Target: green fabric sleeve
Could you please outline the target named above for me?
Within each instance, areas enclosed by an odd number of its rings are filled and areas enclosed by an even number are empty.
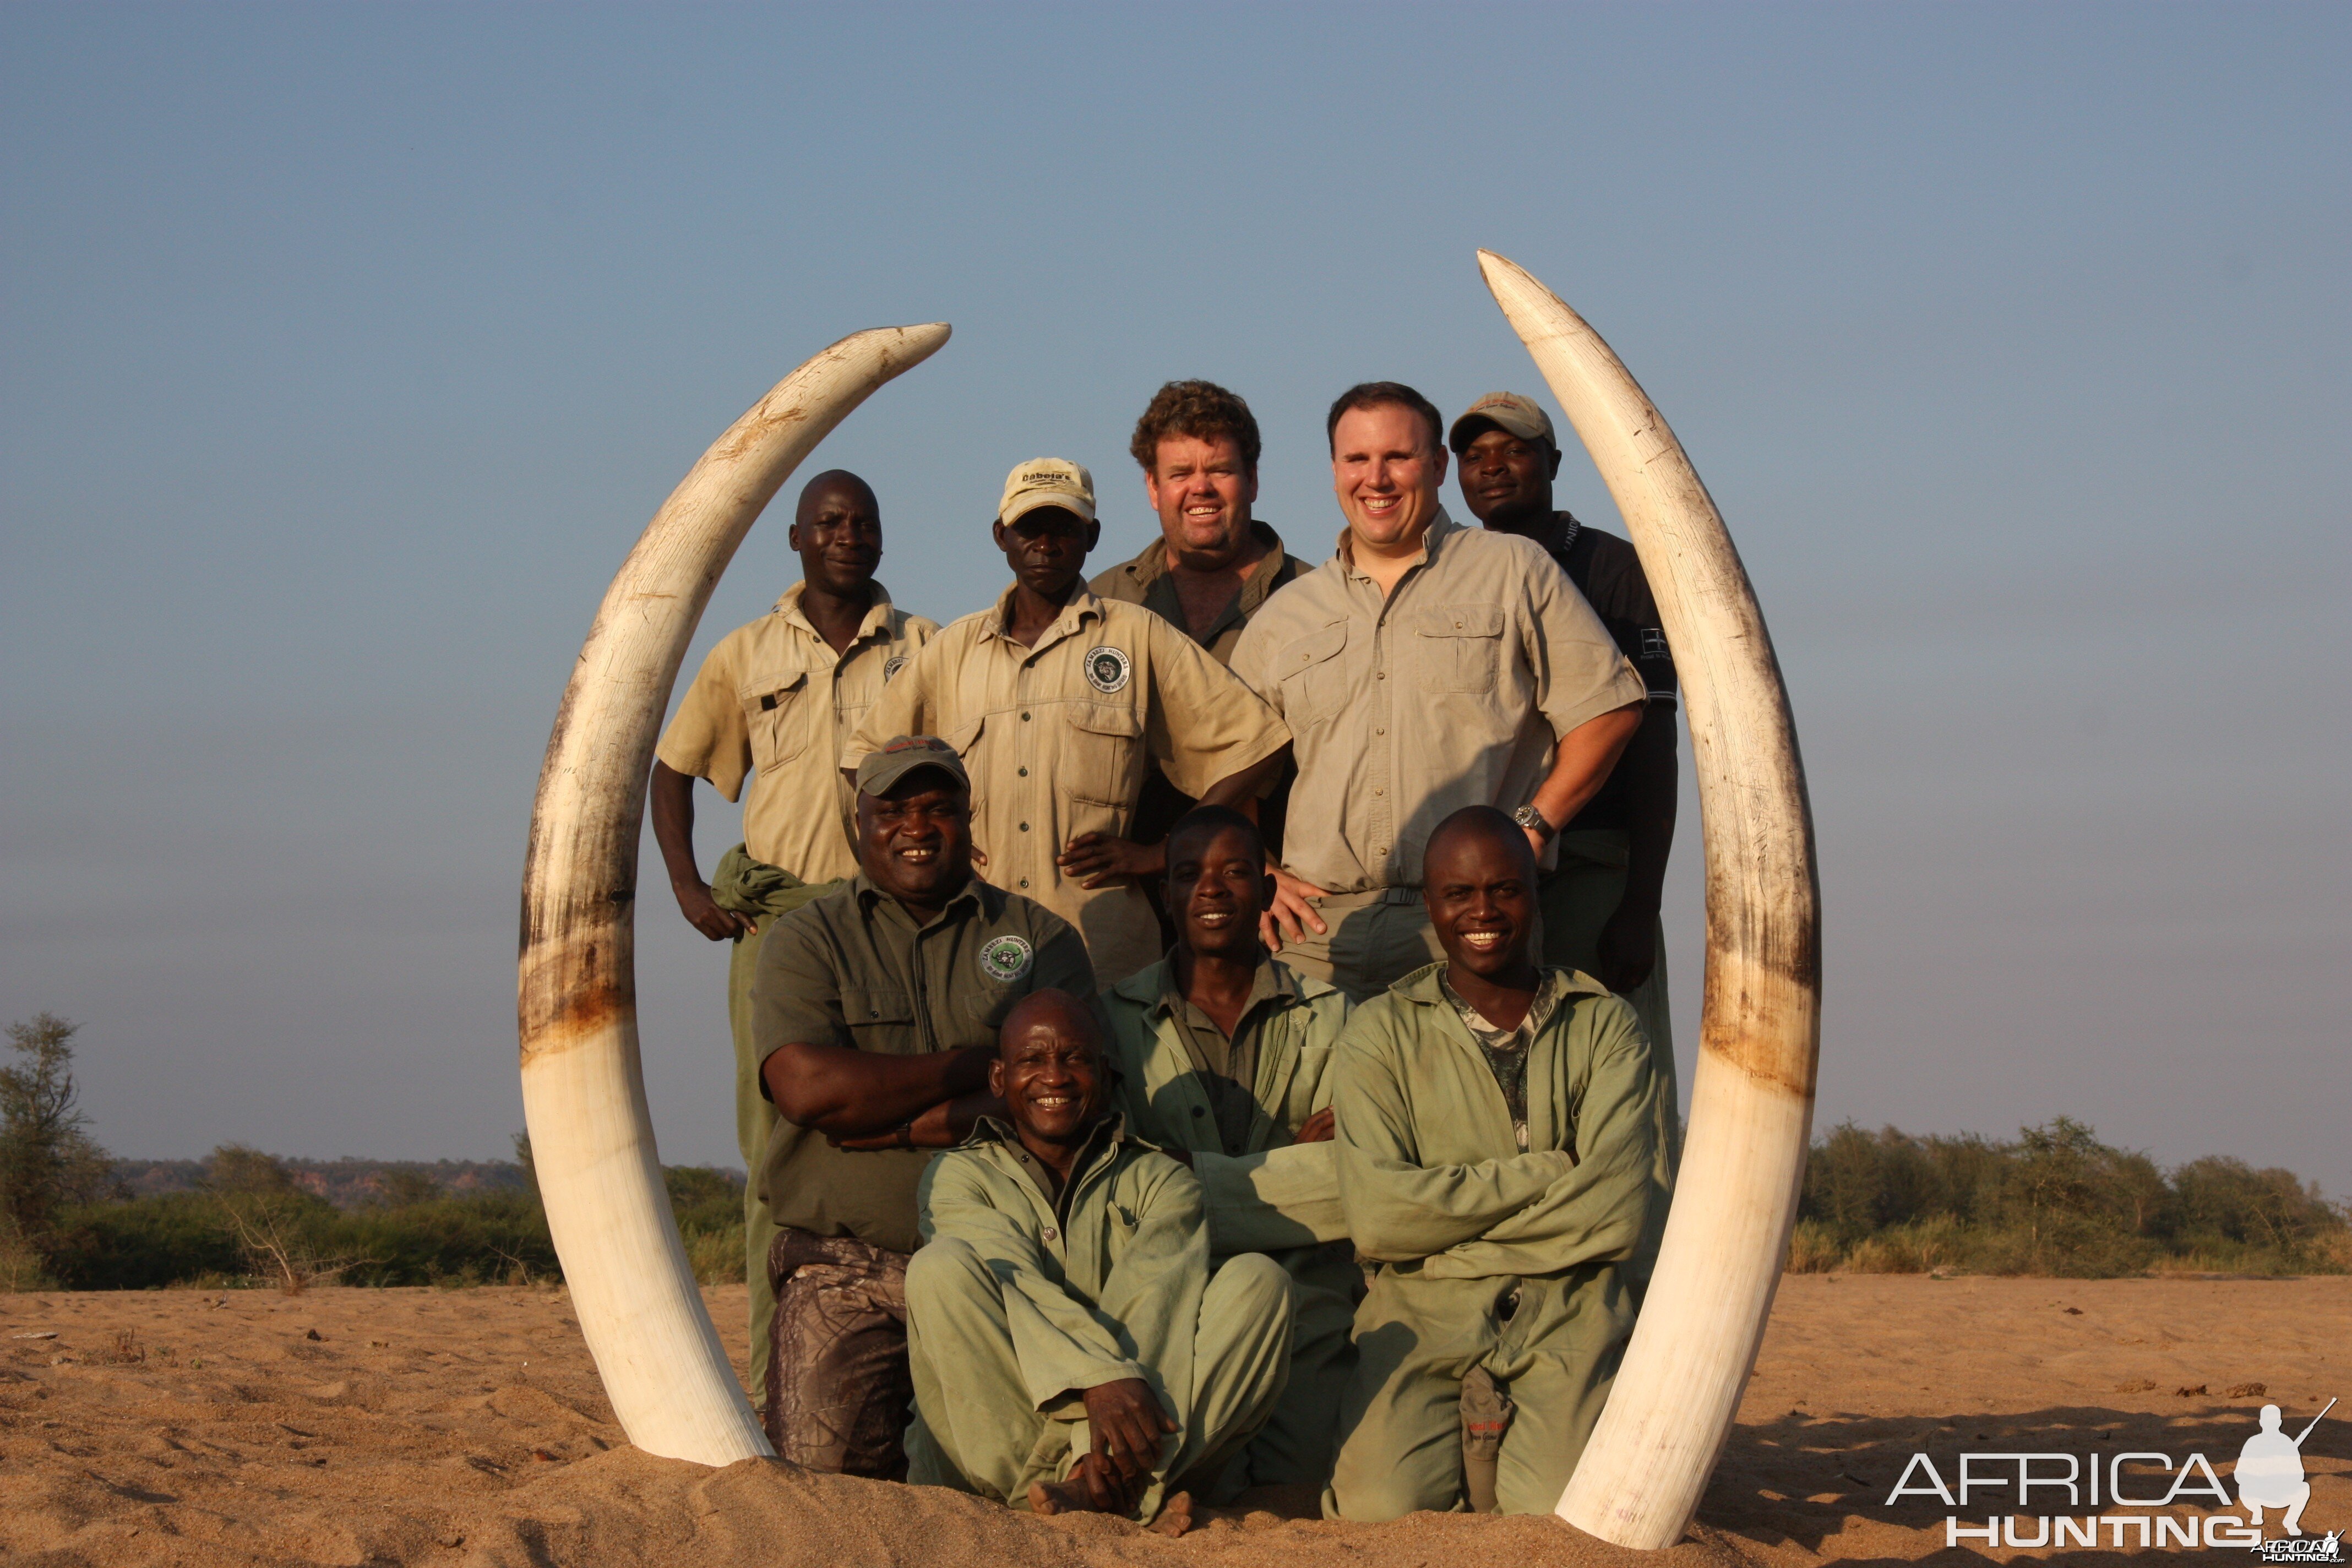
[[[752,1030],[755,1058],[760,1064],[786,1044],[855,1047],[843,1014],[837,970],[821,925],[811,916],[785,916],[761,940],[751,992]]]
[[[1480,1238],[1455,1245],[1423,1266],[1427,1278],[1548,1275],[1583,1263],[1621,1261],[1633,1256],[1648,1220],[1654,1167],[1659,1158],[1656,1131],[1657,1079],[1651,1052],[1630,1005],[1609,997],[1592,1009],[1598,1034],[1592,1044],[1592,1065],[1577,1124],[1577,1164],[1525,1209],[1494,1226]]]
[[[1423,1166],[1417,1162],[1411,1108],[1402,1086],[1401,1065],[1406,1056],[1395,1021],[1418,1005],[1389,996],[1358,1008],[1339,1041],[1335,1071],[1336,1159],[1339,1195],[1352,1239],[1360,1253],[1381,1261],[1399,1262],[1423,1258],[1478,1237],[1534,1202],[1575,1165],[1566,1151],[1539,1151],[1465,1164]]]
[[[1245,1251],[1267,1252],[1348,1238],[1348,1219],[1341,1203],[1332,1142],[1292,1145],[1238,1157],[1198,1151],[1192,1156],[1192,1170],[1205,1193],[1212,1252],[1220,1257]]]
[[[1120,1242],[1099,1299],[1099,1314],[1117,1326],[1120,1350],[1140,1370],[1129,1373],[1150,1381],[1164,1411],[1181,1411],[1191,1399],[1191,1347],[1210,1274],[1208,1233],[1200,1184],[1181,1164],[1154,1152],[1143,1153],[1128,1169],[1111,1198],[1113,1225],[1124,1229],[1131,1219],[1133,1230]],[[1097,1377],[1071,1388],[1090,1387],[1108,1379]],[[1186,1347],[1180,1362],[1173,1357],[1179,1347]]]
[[[1112,1329],[1049,1274],[1032,1218],[996,1206],[981,1163],[990,1157],[981,1150],[950,1151],[932,1162],[922,1179],[919,1213],[923,1239],[949,1236],[971,1245],[1001,1284],[1008,1325],[1024,1382],[1034,1409],[1042,1413],[1069,1394],[1122,1379],[1146,1377],[1146,1369],[1129,1355]]]

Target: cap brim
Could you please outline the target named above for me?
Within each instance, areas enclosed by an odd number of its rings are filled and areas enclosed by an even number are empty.
[[[1061,493],[1045,492],[1017,499],[1009,509],[1000,512],[997,521],[1009,525],[1032,512],[1045,510],[1062,510],[1087,524],[1097,521],[1093,512],[1078,497]]]

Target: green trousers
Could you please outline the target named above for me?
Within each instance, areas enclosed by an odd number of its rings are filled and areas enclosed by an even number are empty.
[[[1638,1310],[1622,1264],[1582,1266],[1555,1277],[1427,1279],[1409,1268],[1382,1268],[1356,1318],[1359,1366],[1341,1409],[1342,1443],[1324,1508],[1327,1517],[1383,1521],[1415,1510],[1451,1510],[1465,1507],[1460,1403],[1463,1378],[1473,1366],[1485,1366],[1517,1408],[1496,1464],[1496,1498],[1502,1513],[1543,1513],[1555,1509],[1601,1413]]]
[[[918,1413],[908,1432],[908,1482],[950,1487],[1026,1510],[1031,1485],[1063,1481],[1092,1447],[1079,1390],[1041,1411],[1032,1401],[1017,1359],[1007,1314],[1032,1307],[1013,1301],[979,1249],[959,1237],[934,1237],[914,1255],[908,1267],[908,1345]],[[1205,1287],[1196,1325],[1191,1387],[1165,1390],[1181,1429],[1164,1441],[1163,1458],[1134,1516],[1147,1521],[1156,1515],[1171,1481],[1212,1490],[1223,1468],[1267,1421],[1286,1378],[1291,1339],[1290,1283],[1280,1266],[1263,1255],[1243,1253],[1219,1267]],[[1161,1346],[1138,1344],[1133,1358],[1148,1367],[1162,1363]]]
[[[729,1012],[736,1065],[736,1121],[747,1179],[744,1201],[751,1390],[764,1390],[775,1302],[766,1267],[768,1253],[777,1229],[761,1195],[761,1179],[769,1133],[777,1117],[773,1106],[761,1092],[758,1049],[752,1037],[751,995],[762,936],[778,920],[840,885],[837,881],[811,886],[778,868],[753,859],[740,843],[723,854],[713,873],[712,896],[719,907],[752,917],[756,930],[732,941],[729,974]]]
[[[1357,1362],[1352,1339],[1354,1311],[1363,1290],[1363,1275],[1349,1243],[1286,1248],[1268,1255],[1288,1276],[1294,1322],[1287,1379],[1266,1423],[1204,1500],[1213,1504],[1225,1503],[1251,1486],[1328,1484],[1337,1447],[1339,1409]]]

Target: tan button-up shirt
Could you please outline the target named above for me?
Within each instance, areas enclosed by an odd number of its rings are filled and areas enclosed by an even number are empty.
[[[982,872],[993,885],[1032,897],[1078,929],[1103,979],[1120,980],[1160,957],[1158,921],[1139,888],[1129,882],[1090,891],[1060,873],[1055,859],[1071,838],[1089,831],[1127,837],[1150,760],[1178,787],[1192,796],[1277,751],[1290,737],[1276,713],[1177,626],[1148,610],[1079,590],[1032,647],[1004,635],[1011,589],[993,606],[950,624],[919,653],[870,711],[842,760],[846,767],[898,733],[930,733],[947,739],[963,758],[971,779],[973,839],[988,859]]]
[[[1427,836],[1454,810],[1482,803],[1510,811],[1527,803],[1548,773],[1555,740],[1592,717],[1644,700],[1643,682],[1572,584],[1541,547],[1519,536],[1462,527],[1441,510],[1426,533],[1422,552],[1389,595],[1355,567],[1348,532],[1333,559],[1271,597],[1244,631],[1232,665],[1279,713],[1294,733],[1298,778],[1291,795],[1283,855],[1286,870],[1332,893],[1419,886]]]
[[[749,855],[813,883],[855,875],[854,796],[840,773],[843,747],[893,677],[939,629],[937,623],[897,609],[877,582],[873,605],[849,647],[838,657],[801,610],[804,583],[786,592],[770,614],[729,634],[709,654],[656,748],[658,759],[677,773],[707,779],[730,802],[744,793],[744,843]]]

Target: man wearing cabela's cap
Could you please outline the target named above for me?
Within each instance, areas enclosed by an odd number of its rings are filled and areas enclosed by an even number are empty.
[[[856,876],[779,921],[763,941],[752,989],[753,1034],[762,1091],[776,1111],[757,1181],[778,1228],[766,1259],[777,1302],[763,1395],[766,1429],[782,1458],[815,1470],[900,1479],[911,1390],[905,1336],[906,1260],[919,1244],[916,1186],[931,1152],[959,1142],[981,1113],[1001,1108],[986,1090],[998,1028],[1017,1001],[1042,988],[1089,995],[1096,983],[1082,942],[1067,923],[1030,900],[987,885],[972,875],[970,777],[956,751],[934,736],[898,734],[870,750],[856,767]]]
[[[1008,477],[992,531],[1015,578],[993,606],[950,624],[920,650],[886,690],[845,752],[847,766],[895,732],[943,734],[971,768],[975,859],[992,884],[1032,897],[1078,928],[1100,977],[1115,983],[1155,962],[1161,955],[1158,920],[1138,881],[1164,874],[1164,845],[1137,845],[1129,837],[1149,764],[1156,762],[1171,785],[1205,804],[1244,807],[1276,779],[1291,737],[1271,708],[1181,628],[1140,605],[1101,598],[1086,587],[1082,568],[1099,534],[1093,482],[1083,466],[1044,457],[1018,465]]]

